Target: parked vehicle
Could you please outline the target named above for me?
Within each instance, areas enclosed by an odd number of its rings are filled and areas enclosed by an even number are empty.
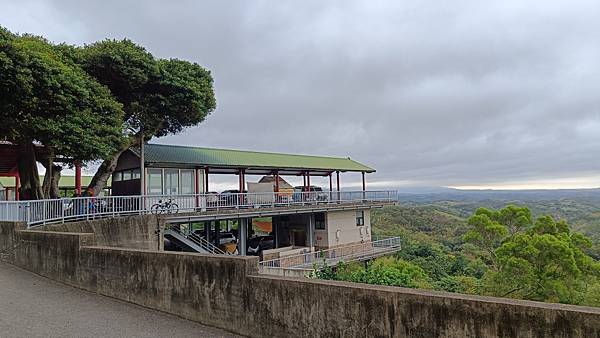
[[[206,202],[208,207],[216,207],[219,201],[219,194],[216,192],[212,191],[206,193],[207,197],[206,198]]]
[[[240,190],[226,190],[220,193],[219,196],[219,205],[222,206],[233,206],[246,204],[246,196],[241,194]],[[247,191],[243,191],[244,194]]]
[[[295,202],[318,201],[328,201],[328,195],[321,187],[315,186],[303,187],[305,186],[294,186],[293,201]]]
[[[248,240],[247,247],[247,255],[253,255],[257,256],[261,254],[265,250],[274,249],[274,239],[272,235],[267,235],[265,236],[257,236],[252,238]]]

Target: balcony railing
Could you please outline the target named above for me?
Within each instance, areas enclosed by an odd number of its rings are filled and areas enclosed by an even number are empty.
[[[401,241],[400,237],[388,237],[384,238],[375,238],[371,241],[337,247],[329,249],[309,252],[281,257],[274,259],[266,260],[259,262],[259,272],[268,274],[272,273],[271,269],[299,269],[303,270],[312,269],[321,269],[326,266],[335,266],[340,262],[348,263],[354,261],[366,260],[392,253],[401,250]]]
[[[260,193],[244,193],[167,195],[85,197],[23,201],[0,201],[0,221],[19,221],[26,222],[29,227],[52,223],[62,223],[68,221],[132,215],[155,214],[200,213],[237,209],[282,208],[298,206],[371,203],[375,202],[392,203],[397,201],[397,191],[329,191],[328,192]]]

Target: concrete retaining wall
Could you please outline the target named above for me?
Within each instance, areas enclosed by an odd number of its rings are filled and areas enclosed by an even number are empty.
[[[94,246],[94,234],[13,230],[14,264],[44,276],[87,290],[169,313],[241,334],[257,337],[534,337],[596,337],[600,335],[600,309],[583,307],[461,295],[391,287],[257,275],[257,257],[218,257],[187,253],[162,252],[134,249]],[[1,237],[5,237],[7,224],[0,224]],[[9,247],[8,240],[0,239],[0,246]]]
[[[96,244],[102,246],[119,247],[162,251],[164,247],[164,243],[162,233],[157,233],[164,228],[164,221],[155,215],[146,215],[142,216],[137,216],[114,218],[107,218],[92,220],[88,220],[58,224],[47,225],[35,228],[35,230],[80,233],[91,233],[95,234]]]

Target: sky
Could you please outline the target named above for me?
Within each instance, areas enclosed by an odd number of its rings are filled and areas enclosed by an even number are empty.
[[[515,189],[540,188],[600,188],[600,19],[600,2],[594,1],[373,1],[61,1],[3,0],[0,4],[0,24],[15,32],[40,34],[53,41],[80,45],[108,38],[129,38],[141,44],[159,58],[180,58],[199,63],[212,72],[218,108],[200,125],[173,136],[153,140],[158,143],[349,157],[378,169],[367,177],[368,187],[437,186]],[[359,185],[359,177],[349,176],[346,183]],[[216,182],[225,188],[227,178],[215,178]]]

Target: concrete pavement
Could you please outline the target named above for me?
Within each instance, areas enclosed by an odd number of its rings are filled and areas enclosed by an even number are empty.
[[[5,263],[0,262],[0,337],[240,337],[221,330],[205,326],[174,316],[84,291],[58,283]]]

